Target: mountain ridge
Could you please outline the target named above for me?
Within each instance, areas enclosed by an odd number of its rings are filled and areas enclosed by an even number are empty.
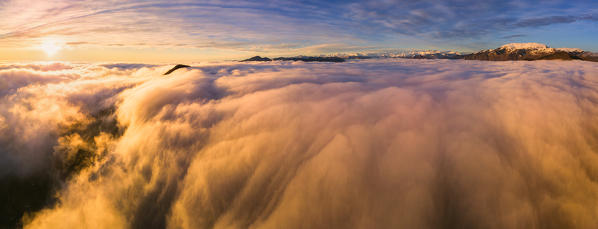
[[[284,57],[272,58],[256,56],[243,60],[241,62],[256,61],[294,61],[317,62],[343,62],[347,60],[381,58],[394,58],[417,59],[455,59],[490,61],[524,61],[547,60],[577,60],[598,62],[598,54],[586,51],[576,48],[553,48],[547,45],[539,43],[509,43],[494,49],[489,49],[467,54],[451,51],[424,50],[420,51],[409,51],[394,53],[377,53],[363,54],[359,53],[353,54],[336,54],[332,55]]]
[[[570,48],[552,48],[544,44],[536,43],[510,43],[495,49],[484,50],[463,56],[463,59],[468,60],[504,61],[518,61],[523,60],[527,61],[542,60],[577,60],[596,61],[592,58],[589,58],[593,55],[580,49]]]

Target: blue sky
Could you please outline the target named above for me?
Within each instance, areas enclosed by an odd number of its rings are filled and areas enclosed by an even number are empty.
[[[598,43],[594,41],[598,35],[598,1],[568,1],[550,0],[546,1],[502,0],[479,1],[468,0],[434,1],[378,0],[370,1],[182,1],[76,1],[54,0],[42,1],[0,0],[0,49],[14,53],[12,59],[49,59],[37,48],[49,42],[63,50],[54,58],[70,60],[110,60],[110,55],[120,57],[124,60],[165,59],[232,59],[255,55],[279,56],[286,55],[367,52],[392,49],[429,49],[462,51],[466,52],[496,47],[504,43],[517,42],[542,42],[554,47],[573,47],[598,52]]]

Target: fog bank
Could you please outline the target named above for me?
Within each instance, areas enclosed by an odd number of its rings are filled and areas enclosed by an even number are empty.
[[[17,219],[27,228],[431,228],[598,228],[598,64],[577,61],[493,62],[438,60],[363,60],[344,63],[311,63],[291,62],[214,64],[179,70],[165,77],[160,75],[171,66],[130,65],[18,64],[0,66],[0,185],[7,186],[13,181],[27,181],[43,175],[47,198],[39,201],[37,208],[22,208],[26,215]]]

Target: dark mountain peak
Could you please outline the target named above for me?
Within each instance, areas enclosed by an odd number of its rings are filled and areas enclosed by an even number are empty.
[[[242,62],[257,61],[272,61],[271,59],[267,57],[255,56],[253,57],[252,57],[248,59],[242,60]]]
[[[177,70],[177,69],[184,68],[188,68],[191,66],[181,64],[177,64],[177,65],[169,70],[165,73],[162,75],[168,75]]]

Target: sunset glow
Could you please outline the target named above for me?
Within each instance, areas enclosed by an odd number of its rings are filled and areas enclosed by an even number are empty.
[[[39,47],[47,56],[52,57],[58,53],[63,47],[63,45],[60,41],[60,40],[53,38],[47,38],[45,39],[44,39]]]

